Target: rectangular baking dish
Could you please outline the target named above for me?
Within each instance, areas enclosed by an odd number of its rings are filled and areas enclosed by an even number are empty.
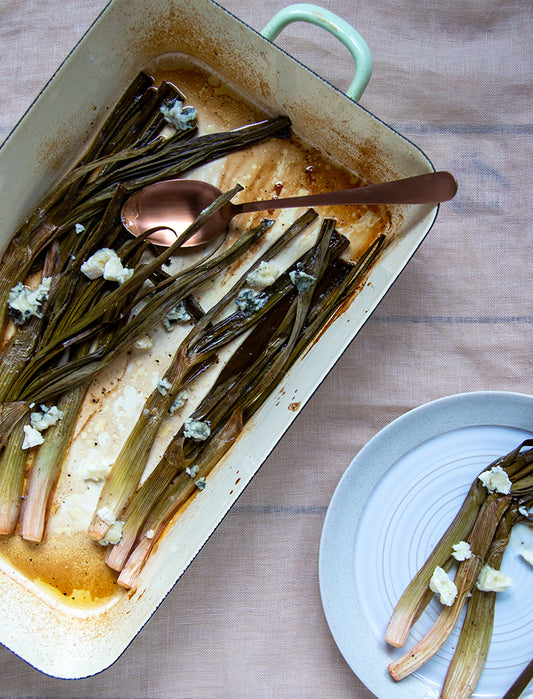
[[[141,68],[163,54],[178,52],[199,61],[268,113],[289,115],[295,132],[330,158],[371,183],[433,171],[431,163],[419,149],[348,97],[282,51],[279,47],[210,0],[113,0],[65,61],[0,150],[0,244],[3,250],[16,225],[37,205],[41,197],[79,156],[97,125]],[[116,660],[159,606],[302,408],[394,282],[432,226],[439,207],[426,205],[394,208],[390,222],[391,242],[375,265],[363,289],[292,368],[279,388],[266,402],[214,474],[213,487],[194,500],[181,519],[166,534],[150,558],[136,591],[117,593],[100,604],[71,604],[0,555],[1,643],[42,672],[56,677],[72,679],[90,676],[108,667]]]

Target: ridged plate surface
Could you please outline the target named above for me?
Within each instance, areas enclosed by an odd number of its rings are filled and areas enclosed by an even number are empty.
[[[429,663],[403,682],[395,683],[388,675],[387,664],[414,645],[429,629],[440,612],[441,604],[435,597],[412,631],[403,649],[394,649],[384,642],[384,632],[394,606],[406,585],[423,563],[459,508],[473,479],[496,458],[512,450],[524,439],[533,436],[533,397],[499,392],[484,392],[452,396],[421,407],[398,419],[373,438],[355,458],[340,481],[330,504],[323,531],[320,554],[320,584],[325,613],[336,643],[353,670],[380,699],[406,697],[437,697],[458,637],[458,627]],[[533,655],[533,604],[530,593],[533,569],[518,553],[527,532],[516,530],[504,558],[502,570],[513,578],[514,586],[497,598],[493,638],[486,666],[474,696],[500,698]],[[523,696],[533,696],[531,686]],[[533,548],[533,540],[525,542]]]

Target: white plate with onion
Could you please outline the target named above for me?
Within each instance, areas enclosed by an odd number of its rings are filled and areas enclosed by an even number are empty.
[[[425,560],[457,512],[474,478],[495,459],[508,453],[533,434],[533,395],[490,391],[460,394],[440,399],[412,410],[391,423],[374,437],[355,457],[338,484],[327,511],[320,546],[319,573],[321,595],[326,618],[337,646],[352,670],[379,699],[419,699],[438,696],[459,635],[459,624],[434,657],[419,670],[400,682],[395,682],[388,673],[388,663],[403,654],[427,633],[440,611],[441,606],[436,596],[414,626],[404,648],[393,648],[384,641],[385,630],[395,605],[404,589]],[[485,668],[473,697],[501,697],[533,656],[533,605],[530,593],[533,569],[520,553],[522,547],[533,547],[533,534],[522,525],[516,525],[500,569],[512,577],[513,586],[497,596],[493,636]],[[533,688],[530,684],[522,696],[533,697]]]

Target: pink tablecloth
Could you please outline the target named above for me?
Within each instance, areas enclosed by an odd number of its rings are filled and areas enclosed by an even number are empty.
[[[533,14],[529,2],[493,0],[372,1],[326,0],[321,4],[347,20],[368,40],[374,59],[374,75],[360,103],[421,147],[438,169],[448,169],[458,176],[460,191],[453,202],[442,207],[436,225],[379,308],[294,423],[248,489],[146,627],[114,665],[96,677],[70,682],[46,677],[0,646],[0,697],[68,697],[168,699],[367,699],[372,696],[344,662],[329,632],[321,606],[317,575],[318,545],[326,508],[337,482],[355,454],[384,425],[407,410],[446,395],[477,390],[500,390],[531,393],[532,325],[532,259],[533,103],[531,98]],[[0,91],[0,138],[5,138],[53,72],[105,5],[106,0],[4,0],[0,9],[2,80]],[[279,38],[280,45],[336,86],[347,88],[354,68],[346,49],[315,26],[292,25]],[[221,4],[258,30],[286,3],[277,0],[267,3],[221,0]]]

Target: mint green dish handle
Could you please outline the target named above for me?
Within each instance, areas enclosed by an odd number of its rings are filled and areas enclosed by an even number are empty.
[[[363,93],[370,79],[373,66],[371,52],[365,40],[350,24],[330,11],[312,4],[299,3],[288,6],[281,10],[270,20],[260,34],[272,42],[286,26],[297,21],[302,21],[314,24],[326,30],[343,43],[351,53],[355,63],[355,76],[345,94],[357,102]]]

